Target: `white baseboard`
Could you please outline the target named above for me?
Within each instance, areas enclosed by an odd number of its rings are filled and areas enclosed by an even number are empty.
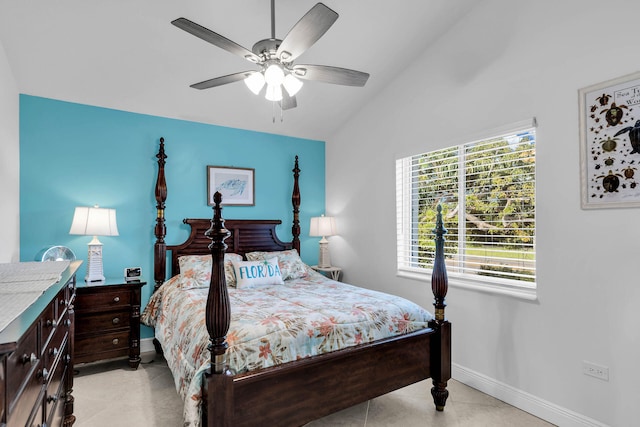
[[[154,338],[145,338],[140,340],[140,352],[143,353],[151,352],[155,352],[155,347],[153,343]]]
[[[607,425],[600,422],[564,408],[550,402],[474,371],[454,363],[452,366],[452,377],[456,380],[460,382],[527,412],[556,425],[564,427],[608,427]]]

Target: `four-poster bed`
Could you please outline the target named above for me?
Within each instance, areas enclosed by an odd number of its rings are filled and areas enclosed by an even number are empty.
[[[283,243],[276,235],[276,227],[281,220],[226,220],[222,218],[221,195],[216,193],[213,219],[184,219],[192,230],[186,241],[178,245],[166,246],[165,203],[167,198],[164,141],[161,137],[157,157],[159,166],[156,184],[157,215],[155,229],[154,263],[155,297],[167,299],[171,292],[185,292],[166,290],[179,272],[185,257],[211,254],[210,285],[207,278],[205,320],[211,364],[207,365],[202,392],[202,426],[300,425],[430,377],[433,381],[432,395],[437,410],[443,410],[448,394],[446,387],[451,374],[451,327],[444,315],[447,280],[443,254],[444,230],[440,213],[436,231],[436,256],[432,280],[435,316],[402,323],[403,330],[397,335],[362,343],[316,355],[236,373],[230,368],[227,356],[237,359],[237,355],[228,356],[229,339],[235,343],[236,330],[228,337],[232,314],[229,292],[233,292],[232,300],[236,302],[236,293],[246,296],[246,291],[228,288],[229,275],[225,275],[229,255],[249,257],[256,253],[285,253],[300,250],[300,225],[299,221],[300,193],[298,182],[300,171],[296,155],[292,198],[293,210],[292,241]],[[325,285],[324,280],[333,289],[343,284],[325,279],[312,279],[308,282],[293,285],[297,289]],[[344,285],[367,297],[398,298],[383,294]],[[151,307],[159,302],[154,300],[145,311],[163,317],[171,308]],[[163,348],[157,343],[158,351],[177,353],[183,365],[186,358],[173,344]],[[166,278],[166,266],[168,252],[170,256],[171,281]],[[174,334],[168,330],[163,337]],[[188,334],[179,330],[175,335]],[[249,310],[243,314],[251,315],[253,311]],[[185,380],[179,377],[176,384]]]

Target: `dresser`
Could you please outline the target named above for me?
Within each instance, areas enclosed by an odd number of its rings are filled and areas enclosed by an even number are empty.
[[[130,368],[137,369],[140,362],[140,318],[141,288],[147,283],[141,280],[126,283],[123,279],[117,280],[108,279],[104,282],[90,283],[79,283],[76,291],[77,295],[75,306],[76,325],[75,332],[74,363],[83,363],[122,357],[128,357]]]
[[[42,293],[36,293],[36,299],[28,304],[12,321],[5,325],[0,333],[0,425],[11,427],[18,426],[49,427],[70,426],[74,423],[72,390],[73,386],[73,364],[72,357],[74,320],[75,274],[82,261],[74,261],[59,275],[59,279]],[[6,293],[0,296],[8,301],[19,301],[21,297]],[[27,289],[32,283],[26,279],[17,284]]]

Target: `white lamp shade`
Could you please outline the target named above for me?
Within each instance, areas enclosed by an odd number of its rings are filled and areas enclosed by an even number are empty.
[[[264,75],[260,72],[255,72],[245,79],[244,81],[247,86],[254,94],[258,95],[262,89],[265,83]]]
[[[119,236],[116,220],[116,210],[96,207],[76,207],[70,231],[69,233],[73,235],[111,236]]]
[[[303,82],[291,74],[287,74],[284,80],[283,84],[285,88],[290,96],[294,96],[301,88],[303,86]]]
[[[310,224],[310,236],[331,236],[337,234],[337,229],[335,219],[334,217],[328,217],[323,216],[319,217],[312,217]]]
[[[271,63],[273,64],[268,66],[264,72],[264,77],[267,84],[271,86],[278,86],[282,84],[284,80],[285,76],[284,77],[284,72],[280,65]]]
[[[266,99],[270,101],[278,101],[282,100],[283,96],[282,95],[282,90],[280,85],[276,86],[271,86],[273,85],[268,84],[265,96]]]

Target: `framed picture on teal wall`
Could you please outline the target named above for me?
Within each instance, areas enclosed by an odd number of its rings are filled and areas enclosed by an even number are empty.
[[[255,170],[251,168],[242,168],[219,166],[207,166],[207,188],[208,206],[214,206],[213,197],[216,192],[222,193],[222,204],[228,206],[255,206]]]

